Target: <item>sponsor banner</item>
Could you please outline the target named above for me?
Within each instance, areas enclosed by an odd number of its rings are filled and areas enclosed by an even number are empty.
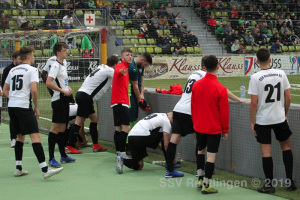
[[[76,60],[67,60],[67,70],[69,78],[69,82],[78,81],[84,81],[85,78],[99,65],[100,61],[99,59],[78,59]],[[36,58],[35,63],[33,66],[37,67],[40,73],[41,73],[47,61],[47,59],[39,60],[41,59],[37,59]]]
[[[283,71],[288,75],[295,74],[299,74],[300,62],[300,56],[292,55],[271,55],[271,65],[270,63],[271,68],[284,70]],[[245,56],[245,75],[250,76],[255,73],[259,71],[260,69],[259,65],[258,65],[256,56]]]
[[[202,57],[159,57],[157,58],[153,58],[153,64],[145,69],[144,76],[147,79],[165,79],[184,78],[188,78],[193,72],[201,69],[201,63]],[[220,77],[225,77],[244,76],[244,57],[240,56],[234,56],[230,57],[218,57],[219,63],[220,68],[217,75]]]

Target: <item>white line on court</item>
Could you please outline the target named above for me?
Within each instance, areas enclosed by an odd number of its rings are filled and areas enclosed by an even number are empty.
[[[41,119],[48,121],[53,121],[51,119],[42,117],[38,117]],[[83,127],[88,130],[90,129],[87,127]]]

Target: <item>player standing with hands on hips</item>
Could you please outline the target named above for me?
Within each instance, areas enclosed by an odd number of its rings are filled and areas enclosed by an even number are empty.
[[[260,66],[261,70],[251,76],[249,86],[248,94],[251,94],[250,118],[250,122],[252,131],[255,136],[257,141],[260,145],[262,153],[262,160],[263,168],[266,179],[266,183],[262,188],[258,188],[258,192],[265,193],[275,193],[275,187],[272,185],[273,181],[273,164],[272,155],[271,132],[273,130],[282,150],[283,160],[285,166],[286,176],[286,185],[288,190],[296,190],[297,188],[292,180],[293,168],[293,156],[290,144],[290,137],[292,133],[287,122],[287,114],[291,103],[290,84],[284,71],[270,68],[270,61],[271,63],[270,52],[266,48],[262,48],[256,52],[257,61]]]

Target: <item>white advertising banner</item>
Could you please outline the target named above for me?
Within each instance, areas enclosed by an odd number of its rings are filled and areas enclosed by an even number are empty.
[[[184,78],[188,78],[191,73],[201,69],[201,63],[202,57],[154,57],[152,65],[145,69],[144,77],[151,79],[155,78],[156,79],[165,79]],[[218,57],[220,70],[219,70],[217,76],[222,77],[229,77],[244,76],[244,56],[233,56],[231,57]]]
[[[284,70],[287,75],[295,74],[299,74],[300,60],[300,54],[299,56],[295,55],[271,55],[271,68]],[[259,71],[260,69],[259,65],[258,65],[256,56],[245,56],[245,75],[250,76],[255,73]]]

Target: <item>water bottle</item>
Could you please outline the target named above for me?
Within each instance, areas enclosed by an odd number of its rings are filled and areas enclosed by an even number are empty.
[[[176,163],[179,164],[180,164],[182,160],[180,155],[180,151],[177,151],[176,159]]]
[[[241,83],[240,90],[240,96],[241,98],[245,98],[245,88],[244,83]]]

